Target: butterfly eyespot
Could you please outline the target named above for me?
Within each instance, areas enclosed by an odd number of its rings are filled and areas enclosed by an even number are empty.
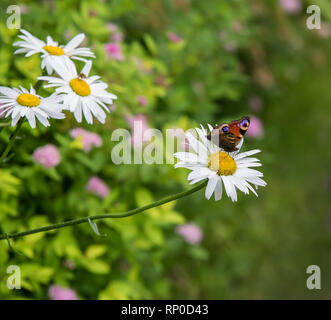
[[[228,132],[229,131],[229,127],[228,126],[224,126],[222,129],[223,132]]]
[[[245,120],[242,120],[240,124],[241,128],[245,128],[244,129],[248,128],[249,124],[249,120],[247,119],[243,119]]]

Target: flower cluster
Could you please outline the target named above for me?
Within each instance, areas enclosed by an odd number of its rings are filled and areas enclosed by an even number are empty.
[[[90,76],[92,61],[85,59],[95,57],[89,48],[79,47],[85,38],[85,34],[79,34],[71,40],[65,45],[60,45],[48,35],[46,42],[35,37],[25,30],[21,30],[20,41],[15,42],[13,45],[20,48],[15,51],[15,54],[25,53],[26,57],[39,53],[41,56],[41,68],[46,70],[49,76],[42,76],[37,79],[40,81],[46,81],[49,83],[45,87],[54,87],[56,92],[45,98],[37,94],[35,89],[31,86],[30,91],[22,87],[18,88],[0,87],[0,116],[8,117],[11,116],[12,124],[14,127],[20,118],[26,117],[31,127],[35,128],[37,119],[45,126],[49,126],[49,118],[62,119],[66,116],[62,111],[67,110],[73,113],[75,118],[78,122],[82,121],[83,116],[89,124],[93,124],[93,117],[97,118],[101,123],[105,123],[106,115],[105,111],[109,112],[108,105],[111,105],[117,97],[106,90],[108,85],[100,80],[100,77],[96,75]],[[80,60],[86,62],[79,74],[73,60]],[[51,75],[54,71],[58,76]]]

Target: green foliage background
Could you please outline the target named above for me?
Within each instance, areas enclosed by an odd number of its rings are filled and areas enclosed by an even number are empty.
[[[103,138],[103,146],[86,153],[73,147],[68,130],[80,126],[69,114],[64,121],[53,121],[50,128],[39,126],[34,131],[25,123],[14,148],[15,156],[0,168],[0,231],[9,233],[74,218],[105,212],[121,212],[188,188],[186,169],[174,169],[172,165],[113,165],[110,156],[114,143],[109,138],[115,128],[129,128],[125,116],[141,113],[147,115],[150,126],[164,130],[171,127],[192,128],[199,124],[216,123],[254,113],[249,109],[248,98],[257,94],[264,100],[264,108],[258,115],[264,123],[265,135],[260,140],[245,139],[245,148],[259,148],[267,187],[259,190],[259,198],[240,194],[238,204],[225,197],[219,202],[207,201],[202,192],[130,218],[100,222],[98,230],[107,237],[98,237],[87,224],[34,235],[13,241],[13,252],[5,241],[0,241],[0,299],[47,299],[49,285],[56,284],[73,288],[81,299],[207,298],[211,299],[330,298],[331,291],[330,246],[330,129],[330,94],[331,50],[330,39],[323,38],[305,26],[306,13],[290,16],[280,8],[277,1],[181,0],[126,0],[98,1],[94,0],[42,1],[19,1],[22,11],[22,27],[41,39],[49,35],[61,43],[67,43],[66,35],[87,34],[87,45],[96,53],[92,71],[109,84],[110,91],[118,96],[117,107],[107,118],[106,124],[82,125],[88,130],[98,133]],[[6,9],[13,1],[0,1],[0,85],[13,86],[34,84],[40,73],[40,58],[36,55],[26,59],[21,55],[14,56],[12,43],[17,40],[18,31],[6,28]],[[107,60],[103,47],[109,40],[108,22],[116,23],[125,36],[122,46],[125,57],[124,61]],[[35,149],[48,143],[54,143],[60,150],[62,161],[56,168],[45,169],[33,161],[32,154]],[[204,241],[198,246],[190,246],[174,232],[176,225],[192,220],[204,230]],[[92,174],[101,177],[111,189],[109,196],[102,200],[84,189]],[[306,267],[312,264],[320,265],[322,272],[322,291],[309,291],[306,287]],[[22,273],[22,290],[9,290],[6,286],[6,268],[13,263],[19,265]],[[4,148],[13,129],[4,127],[0,136],[0,147]],[[320,1],[322,19],[325,23],[330,15],[327,2]],[[174,32],[184,39],[179,44],[168,40],[168,32]],[[137,103],[137,95],[146,95],[149,104],[144,108]],[[69,258],[77,267],[72,271],[63,264]]]

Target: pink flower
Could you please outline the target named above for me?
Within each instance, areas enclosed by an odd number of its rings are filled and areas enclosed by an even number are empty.
[[[142,106],[146,106],[148,103],[148,101],[146,97],[141,95],[137,97],[138,103]]]
[[[86,188],[89,191],[94,193],[102,198],[105,198],[109,193],[109,189],[107,185],[99,178],[96,176],[92,176],[89,181]]]
[[[107,23],[107,25],[106,25],[109,31],[113,33],[114,31],[115,33],[118,29],[118,26],[116,24],[112,23]]]
[[[203,238],[203,233],[200,227],[195,224],[196,223],[187,223],[176,227],[176,233],[180,235],[184,238],[186,242],[193,245],[200,244]]]
[[[108,59],[113,59],[119,61],[125,60],[124,59],[124,57],[121,51],[121,45],[117,43],[113,42],[107,43],[109,44],[104,45],[104,50],[105,48],[106,54]]]
[[[302,6],[302,1],[300,0],[279,0],[279,4],[287,13],[292,14],[298,13],[301,10]]]
[[[151,132],[148,130],[150,129],[147,120],[146,116],[142,114],[139,114],[135,116],[128,116],[127,119],[129,125],[130,125],[132,132],[132,136],[131,141],[134,148],[137,148],[142,146],[143,142],[150,141],[151,137]]]
[[[92,146],[96,146],[98,147],[102,145],[102,141],[101,137],[97,134],[92,132],[90,132],[82,128],[74,128],[76,129],[72,129],[70,132],[71,137],[75,139],[75,138],[82,137],[83,147],[84,151],[88,152],[91,150]]]
[[[116,42],[120,42],[122,41],[124,37],[122,32],[115,32],[112,36],[112,40]]]
[[[67,288],[57,285],[51,285],[49,289],[48,294],[51,300],[78,300],[78,298],[76,293],[73,289],[69,288]]]
[[[246,133],[247,138],[248,137],[255,138],[259,138],[263,136],[264,132],[263,124],[262,123],[260,119],[254,116],[251,116],[250,119],[250,124],[249,128]]]
[[[248,101],[248,104],[251,110],[255,112],[260,112],[262,110],[263,106],[263,102],[260,96],[256,95],[254,95],[250,97]]]
[[[38,148],[34,151],[33,156],[34,160],[38,163],[42,164],[44,167],[48,168],[57,166],[60,162],[61,158],[60,159],[60,154],[57,148],[57,147],[52,144],[48,144],[46,145]]]
[[[181,42],[182,40],[182,38],[178,35],[172,32],[171,31],[168,35],[168,39],[173,42],[176,43]]]

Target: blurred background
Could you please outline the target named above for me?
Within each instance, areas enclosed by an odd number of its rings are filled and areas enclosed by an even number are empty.
[[[119,127],[131,130],[132,120],[142,121],[144,128],[157,128],[163,131],[170,128],[190,129],[200,124],[215,124],[249,115],[253,118],[245,140],[245,149],[258,148],[267,187],[258,189],[259,196],[240,194],[236,204],[224,195],[221,201],[206,200],[202,191],[130,218],[98,222],[100,233],[107,236],[98,237],[87,224],[29,236],[12,241],[12,251],[6,241],[0,241],[0,299],[307,299],[329,299],[331,295],[331,216],[330,117],[331,95],[331,7],[329,1],[271,0],[232,1],[218,0],[201,1],[193,0],[104,0],[40,1],[17,1],[20,7],[22,27],[44,41],[49,34],[62,45],[81,32],[86,34],[84,45],[90,47],[96,55],[91,73],[100,75],[118,99],[104,125],[79,123],[68,113],[65,120],[52,121],[49,129],[39,125],[33,130],[25,122],[13,150],[15,156],[1,166],[0,173],[0,231],[9,233],[94,214],[125,211],[188,188],[186,169],[174,169],[173,165],[114,165],[111,160],[111,133]],[[40,74],[40,56],[12,55],[19,31],[6,28],[7,8],[13,1],[0,1],[0,86],[33,85]],[[6,285],[7,267],[14,264],[21,268],[22,290],[9,290]],[[306,7],[316,3],[321,9],[321,29],[308,30]],[[321,269],[321,290],[307,290],[308,265],[318,265]],[[4,148],[13,129],[5,126],[0,133],[0,148]],[[44,97],[53,91],[42,89]],[[165,157],[173,157],[165,150]]]

